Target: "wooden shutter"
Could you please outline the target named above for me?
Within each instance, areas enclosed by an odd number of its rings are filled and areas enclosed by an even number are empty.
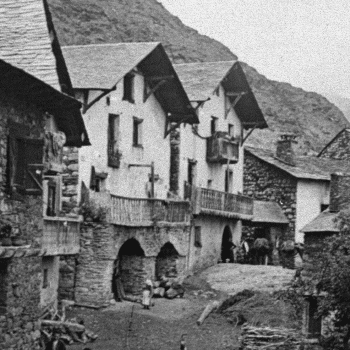
[[[8,141],[8,184],[10,193],[13,194],[17,193],[24,194],[25,192],[25,175],[26,170],[25,151],[25,142],[23,138],[17,138],[13,136],[9,136]]]
[[[96,190],[96,176],[95,167],[93,166],[91,166],[91,170],[90,183],[90,189],[92,190]]]
[[[25,179],[25,189],[27,194],[37,195],[42,193],[42,178],[43,162],[43,158],[44,140],[38,139],[25,139],[25,162],[26,166]]]

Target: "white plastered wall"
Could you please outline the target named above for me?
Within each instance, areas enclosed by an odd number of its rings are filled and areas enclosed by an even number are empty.
[[[196,171],[196,186],[207,188],[208,180],[211,180],[211,188],[215,190],[225,191],[225,174],[227,165],[207,163],[206,158],[207,141],[198,137],[193,134],[191,125],[182,125],[181,128],[180,174],[179,179],[180,195],[183,195],[184,182],[187,181],[187,171],[188,159],[197,160]],[[229,123],[233,125],[235,137],[240,138],[241,136],[242,125],[233,108],[225,119],[225,102],[224,89],[220,85],[219,92],[219,96],[212,94],[207,102],[198,110],[200,122],[198,126],[198,133],[205,138],[211,136],[211,130],[210,126],[212,117],[218,118],[217,123],[217,130],[227,132]],[[239,155],[239,162],[228,166],[233,173],[232,193],[243,192],[243,150],[240,146]]]
[[[314,219],[321,211],[321,204],[329,204],[329,183],[326,181],[299,180],[297,186],[297,196],[296,201],[297,205],[296,212],[295,235],[295,241],[303,243],[304,241],[304,234],[300,231],[303,227]]]
[[[169,186],[170,152],[169,136],[164,139],[166,116],[158,101],[152,94],[145,103],[143,102],[144,84],[144,77],[140,74],[136,74],[134,79],[135,93],[135,104],[123,100],[123,80],[117,84],[117,89],[109,94],[110,105],[107,105],[107,96],[102,98],[89,109],[83,116],[92,146],[80,148],[79,152],[80,172],[79,171],[80,182],[83,181],[89,188],[91,171],[91,166],[94,165],[96,172],[107,172],[108,176],[105,182],[105,188],[113,194],[130,197],[147,197],[147,187],[149,190],[149,175],[152,170],[148,167],[129,167],[129,164],[138,164],[149,165],[153,161],[155,165],[155,174],[160,176],[155,183],[155,197],[160,198],[166,198]],[[120,120],[119,135],[119,149],[122,154],[120,168],[112,168],[107,166],[108,126],[108,118],[109,114],[119,115]],[[133,117],[143,119],[142,128],[142,148],[133,146]],[[102,92],[90,91],[90,101]]]
[[[57,305],[58,292],[59,278],[59,264],[60,256],[46,256],[42,258],[42,269],[41,294],[40,303],[43,308],[53,302],[56,307]],[[47,270],[47,283],[48,284],[44,285],[44,271]]]

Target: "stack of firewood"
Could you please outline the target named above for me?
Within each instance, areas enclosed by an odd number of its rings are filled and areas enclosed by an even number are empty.
[[[53,334],[53,331],[59,329],[61,334],[61,339],[65,341],[67,344],[71,344],[75,342],[84,343],[92,342],[97,339],[98,335],[93,332],[86,329],[85,325],[83,320],[77,320],[76,318],[68,319],[66,317],[66,312],[67,308],[75,305],[74,301],[69,301],[63,300],[61,304],[61,310],[59,310],[52,304],[48,305],[43,311],[39,319],[41,324],[41,331],[44,343],[48,342],[51,338]]]
[[[292,329],[263,327],[263,328],[246,325],[242,327],[242,334],[240,338],[240,350],[256,350],[260,349],[277,350],[296,350],[300,348],[301,341],[301,337],[296,331]]]
[[[172,279],[164,277],[162,279],[153,283],[154,290],[153,291],[153,296],[156,298],[163,298],[173,299],[177,297],[183,297],[185,291],[183,285],[176,280],[177,279]]]

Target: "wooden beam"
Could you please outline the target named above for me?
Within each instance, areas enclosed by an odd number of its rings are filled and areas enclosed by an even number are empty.
[[[97,102],[102,98],[111,92],[117,89],[115,85],[114,87],[110,89],[105,91],[90,102],[90,103],[86,104],[84,103],[82,112],[84,115],[87,111],[89,109]]]
[[[164,84],[168,81],[166,80],[160,80],[155,86],[148,91],[147,92],[147,87],[145,83],[144,88],[144,95],[143,102],[145,103],[150,96]]]
[[[247,134],[244,138],[241,143],[241,145],[242,147],[244,143],[247,139],[252,133],[255,129],[256,129],[257,125],[253,125],[255,126],[250,130],[249,130]]]
[[[245,92],[242,92],[238,93],[227,93],[226,96],[231,97],[235,97],[235,99],[230,105],[228,109],[226,109],[225,114],[225,119],[226,119],[229,113],[236,105],[240,99],[244,94],[246,94]]]

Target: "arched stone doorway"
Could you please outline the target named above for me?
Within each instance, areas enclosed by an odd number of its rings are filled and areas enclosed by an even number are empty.
[[[156,259],[156,264],[155,269],[156,279],[160,279],[163,276],[170,278],[176,278],[178,275],[177,267],[177,263],[179,256],[178,252],[170,242],[166,242],[161,249]]]
[[[146,277],[145,264],[144,262],[145,256],[144,252],[139,243],[136,239],[128,239],[122,246],[119,251],[118,257],[115,263],[115,267],[112,284],[112,289],[116,299],[121,299],[120,290],[120,284],[125,294],[139,295],[142,294],[142,290]]]
[[[233,247],[232,238],[232,233],[230,228],[228,227],[230,226],[226,226],[223,232],[221,250],[221,260],[222,262],[226,262],[228,260],[229,262],[233,262],[233,256],[232,245]]]

